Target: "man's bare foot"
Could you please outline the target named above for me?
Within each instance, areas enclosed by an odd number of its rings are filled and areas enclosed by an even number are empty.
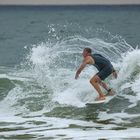
[[[96,98],[96,101],[105,100],[105,96],[101,96],[101,97]]]

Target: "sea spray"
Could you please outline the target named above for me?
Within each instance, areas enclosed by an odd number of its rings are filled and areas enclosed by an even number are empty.
[[[98,38],[92,38],[88,39],[80,36],[72,36],[58,42],[51,44],[47,42],[36,45],[33,46],[30,52],[28,59],[32,65],[31,68],[31,72],[34,73],[34,78],[40,86],[43,86],[51,89],[53,97],[53,101],[61,104],[79,106],[83,106],[85,102],[86,101],[91,100],[89,99],[94,100],[96,98],[97,94],[93,87],[89,84],[89,80],[97,71],[97,69],[92,66],[87,67],[86,70],[81,73],[81,78],[80,78],[76,81],[74,78],[76,69],[77,69],[82,60],[82,52],[85,47],[90,47],[93,51],[94,52],[100,53],[106,57],[113,63],[115,68],[119,71],[121,72],[120,62],[123,61],[123,54],[129,51],[133,50],[133,48],[128,44],[123,39],[118,41],[119,42],[108,43]],[[115,88],[116,91],[117,89],[117,84],[115,84],[113,80],[111,84],[111,86]],[[120,75],[121,73],[117,74]]]

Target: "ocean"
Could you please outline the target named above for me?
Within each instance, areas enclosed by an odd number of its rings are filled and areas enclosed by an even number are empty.
[[[140,23],[140,5],[119,5],[115,6],[91,5],[85,6],[0,6],[0,139],[5,140],[18,140],[22,139],[39,140],[136,140],[140,139],[140,50],[140,35],[139,31]],[[94,66],[87,66],[81,74],[79,78],[75,80],[75,73],[82,60],[82,52],[85,47],[90,47],[96,53],[100,53],[111,61],[118,74],[117,80],[109,76],[105,81],[115,91],[116,95],[113,99],[105,103],[90,105],[86,105],[86,103],[95,100],[98,95],[94,88],[90,84],[89,79],[98,72]],[[107,92],[102,89],[105,94]]]

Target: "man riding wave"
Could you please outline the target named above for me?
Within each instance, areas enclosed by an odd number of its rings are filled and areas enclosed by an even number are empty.
[[[92,50],[90,48],[86,48],[84,49],[82,54],[84,59],[77,71],[75,77],[76,80],[79,76],[81,72],[86,66],[88,64],[93,65],[97,68],[99,72],[90,79],[90,81],[91,85],[95,88],[99,95],[100,96],[96,99],[99,100],[103,100],[105,99],[105,95],[104,94],[101,90],[100,86],[101,86],[106,90],[108,91],[109,95],[113,95],[113,93],[112,89],[109,88],[106,83],[103,82],[103,80],[104,80],[111,74],[113,74],[114,77],[117,78],[117,74],[113,66],[110,61],[106,58],[99,54],[92,54]]]

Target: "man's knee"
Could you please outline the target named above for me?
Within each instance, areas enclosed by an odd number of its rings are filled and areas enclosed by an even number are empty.
[[[100,83],[101,81],[101,80],[98,75],[95,75],[94,77],[90,79],[90,83],[92,84],[93,83]]]

